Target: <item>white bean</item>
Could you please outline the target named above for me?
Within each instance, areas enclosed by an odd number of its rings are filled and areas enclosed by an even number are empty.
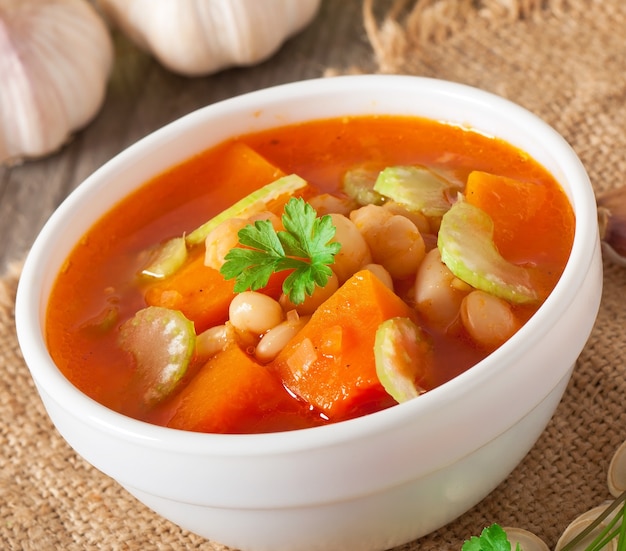
[[[268,296],[258,292],[252,291],[247,291],[239,294],[234,297],[229,307],[229,320],[236,331],[243,333],[248,332],[253,334],[260,335],[280,323],[283,319],[283,311],[278,301]]]
[[[212,327],[199,334],[196,339],[196,356],[203,360],[208,359],[224,349],[227,345],[235,340],[235,335],[231,326],[225,324]]]
[[[475,342],[489,349],[493,349],[501,345],[517,331],[520,325],[511,308],[509,303],[500,298],[480,290],[474,290],[463,299],[460,310],[462,323]]]
[[[417,272],[414,294],[416,308],[427,321],[436,327],[443,330],[450,326],[458,316],[461,303],[465,295],[469,293],[471,287],[456,278],[441,260],[440,251],[436,248],[427,253]]]
[[[291,339],[296,335],[309,319],[308,316],[299,317],[295,320],[291,319],[286,320],[269,330],[263,335],[255,349],[255,357],[261,362],[268,362],[274,359]]]
[[[340,284],[344,282],[365,265],[372,262],[371,254],[368,246],[365,240],[353,222],[345,216],[338,214],[330,214],[333,222],[336,228],[336,233],[332,241],[341,243],[341,249],[335,256],[335,261],[331,267],[337,276]]]
[[[284,311],[294,310],[300,315],[310,315],[339,288],[339,281],[334,271],[324,287],[316,287],[312,295],[307,295],[301,304],[295,305],[291,302],[287,296],[283,294],[280,298],[279,301]]]

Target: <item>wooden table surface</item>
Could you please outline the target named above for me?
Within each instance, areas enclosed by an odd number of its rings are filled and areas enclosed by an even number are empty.
[[[29,161],[15,167],[0,167],[0,274],[4,273],[9,263],[23,258],[49,216],[68,194],[96,169],[129,145],[158,128],[196,109],[239,94],[284,83],[324,76],[328,69],[344,73],[354,67],[371,72],[374,64],[371,50],[362,23],[361,0],[322,0],[320,10],[311,24],[299,34],[287,41],[279,51],[267,61],[253,67],[228,69],[210,76],[190,78],[176,75],[168,71],[118,33],[114,33],[116,57],[104,104],[95,119],[79,132],[58,152],[45,158]]]

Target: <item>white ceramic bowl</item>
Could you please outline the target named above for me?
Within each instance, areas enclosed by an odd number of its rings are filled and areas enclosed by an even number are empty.
[[[593,192],[582,164],[567,143],[549,126],[524,109],[491,94],[457,84],[406,76],[358,76],[306,81],[255,92],[203,108],[163,128],[118,155],[81,184],[50,218],[28,256],[19,286],[16,313],[20,345],[46,409],[59,432],[79,454],[157,512],[181,526],[206,537],[245,550],[381,550],[413,540],[444,525],[476,504],[504,479],[531,448],[556,409],[596,317],[601,295],[602,269]],[[58,371],[47,352],[43,332],[45,310],[52,283],[66,256],[93,221],[129,192],[164,169],[232,135],[297,121],[343,115],[371,113],[417,115],[459,123],[501,138],[529,153],[555,176],[571,200],[577,220],[572,254],[560,281],[541,309],[511,340],[466,373],[415,400],[369,416],[329,426],[284,433],[256,435],[220,435],[189,433],[145,424],[110,411],[79,392]]]

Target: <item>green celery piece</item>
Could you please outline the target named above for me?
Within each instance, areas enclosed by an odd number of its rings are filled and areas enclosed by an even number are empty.
[[[155,306],[150,306],[139,311],[122,325],[120,329],[119,344],[122,349],[132,354],[136,362],[136,373],[139,385],[142,390],[144,402],[148,405],[153,405],[165,399],[175,388],[186,372],[195,350],[196,338],[194,324],[179,311]]]
[[[290,174],[260,188],[251,193],[200,226],[186,236],[187,245],[191,246],[199,244],[205,241],[210,232],[221,223],[226,220],[232,218],[246,218],[265,209],[268,202],[277,198],[285,194],[291,194],[307,185],[306,181],[296,174]]]
[[[169,240],[159,247],[154,258],[151,260],[150,264],[143,269],[140,273],[144,276],[157,279],[162,279],[171,275],[179,269],[184,263],[187,257],[187,247],[184,237],[176,237]]]
[[[374,186],[381,170],[375,170],[362,167],[357,167],[349,170],[345,173],[342,179],[342,190],[359,205],[364,206],[369,204],[380,205],[384,202],[384,198],[381,194],[374,190]]]
[[[530,272],[527,268],[510,263],[500,255],[493,241],[493,222],[490,216],[481,209],[460,198],[442,218],[437,244],[442,260],[455,276],[473,287],[484,291],[514,303],[522,304],[537,301],[539,297],[531,282]]]
[[[391,166],[381,171],[374,186],[374,191],[401,204],[410,211],[423,213],[425,216],[438,217],[442,216],[451,207],[451,200],[461,188],[458,181],[446,178],[443,174],[420,166]]]
[[[106,333],[113,329],[118,321],[120,313],[119,310],[119,305],[115,304],[110,304],[103,309],[100,313],[83,323],[80,327],[81,331],[85,331],[95,335],[101,335]]]
[[[376,372],[379,380],[386,391],[399,403],[415,398],[426,391],[416,384],[425,370],[425,363],[429,363],[431,348],[420,328],[409,318],[398,317],[389,319],[381,323],[377,329],[375,339],[374,351]]]

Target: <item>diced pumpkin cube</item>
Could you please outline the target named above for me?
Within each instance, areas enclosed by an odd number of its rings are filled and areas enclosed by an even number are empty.
[[[228,318],[228,310],[230,303],[235,295],[233,289],[235,283],[224,279],[220,272],[204,265],[204,255],[198,255],[170,277],[150,285],[145,292],[145,300],[149,306],[159,306],[181,311],[187,318],[194,322],[196,332],[200,333],[210,327],[224,323]]]
[[[394,403],[381,385],[376,373],[374,354],[374,344],[376,331],[381,322],[393,317],[413,317],[414,311],[388,288],[370,271],[364,270],[352,276],[325,302],[315,312],[308,323],[285,347],[269,367],[282,379],[286,387],[333,420],[348,418],[367,411],[374,405]]]
[[[502,255],[510,261],[518,264],[525,262],[529,258],[542,253],[538,247],[544,247],[535,240],[527,238],[530,233],[526,230],[530,224],[537,224],[541,219],[547,198],[547,190],[543,185],[532,182],[518,180],[481,171],[472,171],[468,177],[465,194],[467,202],[485,211],[492,218],[494,225],[494,243]]]
[[[207,362],[195,375],[169,406],[175,412],[168,423],[169,427],[191,431],[215,433],[232,433],[255,432],[273,429],[265,418],[271,416],[286,419],[291,418],[295,429],[305,425],[297,420],[304,408],[287,393],[277,378],[234,343]]]

